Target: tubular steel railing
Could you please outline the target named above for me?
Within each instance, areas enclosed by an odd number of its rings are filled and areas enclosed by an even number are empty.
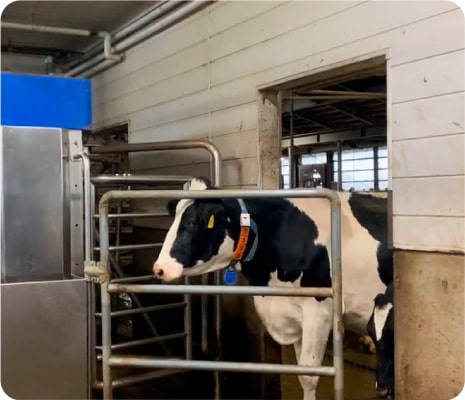
[[[208,140],[183,140],[137,144],[125,144],[114,146],[96,146],[87,150],[74,158],[83,160],[84,189],[85,219],[85,263],[93,262],[95,251],[100,251],[99,247],[94,247],[95,237],[98,241],[98,233],[93,225],[94,220],[99,218],[94,209],[95,201],[95,186],[109,186],[120,185],[135,186],[143,184],[157,184],[163,186],[174,183],[183,183],[189,180],[191,176],[153,175],[133,175],[129,174],[90,176],[90,161],[87,151],[96,154],[142,152],[197,149],[204,149],[209,153],[212,161],[211,166],[211,173],[212,183],[218,187],[221,183],[221,156],[217,147]],[[95,285],[89,283],[87,297],[89,308],[88,319],[90,343],[90,349],[89,366],[91,386],[95,389],[101,389],[104,385],[97,377],[97,361],[101,359],[101,355],[96,353],[96,332],[95,317],[101,318],[101,313],[96,313],[95,305]],[[140,281],[142,277],[123,277],[122,272],[118,264],[118,255],[121,250],[137,250],[161,247],[160,243],[130,245],[120,245],[118,241],[115,246],[111,246],[109,250],[116,253],[116,257],[109,255],[110,263],[119,277],[114,282],[125,282]],[[111,316],[123,315],[122,312],[128,311],[128,314],[141,313],[154,336],[159,335],[147,313],[159,309],[178,308],[180,303],[161,306],[154,308],[142,306],[136,294],[130,294],[136,307],[130,310],[116,311]],[[184,295],[184,301],[185,349],[186,359],[192,358],[192,334],[191,319],[192,307],[189,295]],[[113,388],[162,377],[174,373],[184,372],[181,370],[167,370],[148,373],[130,377],[120,378],[113,382]],[[116,214],[110,214],[109,218],[117,220],[124,219],[168,217],[167,212],[135,213],[122,213],[118,210]],[[207,352],[207,307],[206,296],[202,296],[202,349]],[[216,339],[220,337],[220,302],[218,297],[215,302],[215,317]],[[219,274],[214,280],[219,283]],[[169,352],[162,342],[162,347]]]
[[[231,371],[334,376],[334,400],[343,400],[343,332],[342,309],[341,254],[341,220],[340,201],[336,192],[326,189],[294,189],[292,190],[214,190],[196,191],[168,190],[110,191],[104,194],[99,202],[100,244],[100,261],[98,274],[101,292],[102,353],[103,399],[111,399],[113,394],[112,367],[129,366],[143,368],[170,368],[176,371],[194,369],[221,371]],[[109,206],[112,201],[127,199],[164,199],[265,198],[327,198],[331,203],[331,249],[332,271],[332,288],[257,287],[253,286],[237,287],[206,285],[173,285],[116,283],[110,279],[110,269],[109,258],[110,254],[109,237]],[[333,366],[317,366],[311,367],[295,365],[267,364],[218,361],[205,361],[126,356],[112,354],[111,321],[111,309],[110,294],[119,292],[134,293],[181,293],[185,295],[204,294],[220,296],[224,294],[245,295],[290,296],[333,297]]]

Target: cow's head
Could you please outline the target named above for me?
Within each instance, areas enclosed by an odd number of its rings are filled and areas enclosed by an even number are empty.
[[[377,393],[380,398],[394,398],[394,321],[393,298],[393,288],[391,283],[387,288],[385,294],[378,294],[374,300],[374,309],[367,325],[367,331],[375,344],[377,360],[376,365],[376,387]]]
[[[220,199],[199,200],[184,199],[177,201],[173,200],[168,203],[168,211],[174,219],[165,238],[161,251],[153,266],[153,272],[161,280],[167,282],[175,280],[184,275],[198,275],[226,267],[232,257],[234,244],[229,234],[230,220],[226,213],[225,204]],[[194,178],[184,188],[191,190],[204,190],[210,188],[210,184],[206,178]]]

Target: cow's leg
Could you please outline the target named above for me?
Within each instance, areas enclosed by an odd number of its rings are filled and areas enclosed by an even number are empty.
[[[308,366],[321,366],[322,364],[328,339],[332,324],[332,300],[329,298],[319,302],[312,298],[307,300],[303,305],[302,340],[300,355],[298,359],[298,364]],[[298,377],[304,393],[303,400],[315,400],[316,396],[316,389],[319,378],[318,376],[310,376],[304,375]]]
[[[373,354],[376,354],[376,347],[373,341],[369,336],[365,335],[359,337],[359,343],[362,345],[365,352]]]

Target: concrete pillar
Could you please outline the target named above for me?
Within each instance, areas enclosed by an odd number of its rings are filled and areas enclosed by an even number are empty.
[[[464,385],[464,256],[452,254],[397,250],[394,257],[395,273],[395,356],[396,400],[445,400],[453,398],[461,391]]]

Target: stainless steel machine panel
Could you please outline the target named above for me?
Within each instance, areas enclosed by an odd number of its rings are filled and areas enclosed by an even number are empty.
[[[2,234],[3,238],[2,255],[2,282],[16,282],[63,279],[71,276],[70,246],[71,222],[74,230],[82,234],[82,207],[73,207],[73,210],[81,211],[81,215],[70,217],[70,203],[82,202],[82,187],[78,188],[81,193],[73,192],[70,198],[70,173],[81,165],[69,166],[69,143],[70,131],[50,128],[34,128],[2,127],[1,133],[2,147],[3,185]],[[73,266],[83,263],[78,253],[82,251],[82,236],[73,239]]]
[[[13,399],[88,399],[87,338],[87,317],[86,282],[82,278],[73,280],[1,284],[1,381],[3,390]]]

